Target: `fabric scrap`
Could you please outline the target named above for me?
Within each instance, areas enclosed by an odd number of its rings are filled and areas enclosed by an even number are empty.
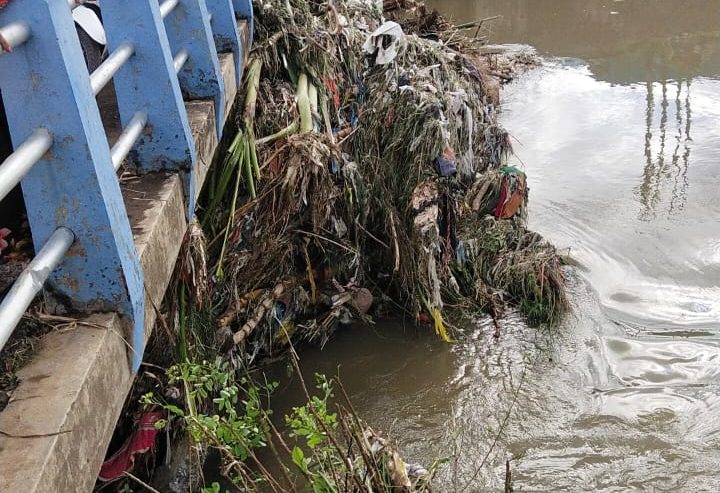
[[[513,217],[520,212],[527,200],[526,174],[512,166],[506,166],[501,168],[502,178],[500,199],[495,210],[495,217],[501,219],[508,219]]]
[[[138,421],[136,431],[128,438],[120,449],[116,453],[103,463],[98,477],[102,481],[107,482],[120,478],[127,472],[131,470],[134,464],[136,455],[148,452],[154,447],[156,437],[159,431],[155,426],[156,422],[164,417],[162,412],[147,412],[141,416]]]

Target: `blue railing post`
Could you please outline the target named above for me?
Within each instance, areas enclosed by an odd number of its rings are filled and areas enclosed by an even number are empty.
[[[128,125],[136,112],[141,110],[148,114],[147,129],[136,144],[130,160],[142,171],[155,171],[164,169],[185,170],[186,186],[190,212],[194,210],[195,184],[194,174],[195,166],[195,147],[179,83],[174,68],[172,54],[157,0],[126,0],[121,2],[115,1],[101,2],[109,52],[114,51],[125,42],[134,45],[134,54],[115,76],[114,81],[121,119],[124,127]]]
[[[85,311],[119,311],[133,321],[133,367],[137,369],[141,360],[144,340],[144,301],[143,276],[122,196],[80,45],[67,1],[55,0],[26,0],[13,2],[1,12],[3,22],[23,21],[30,27],[30,38],[11,53],[0,56],[0,82],[13,143],[16,148],[38,127],[46,128],[52,136],[53,145],[21,181],[35,246],[38,251],[60,227],[68,228],[76,240],[50,279],[53,288],[70,300],[76,308]]]
[[[233,5],[235,12],[235,16],[239,19],[246,19],[248,23],[250,44],[252,44],[252,40],[254,37],[254,16],[253,9],[252,0],[232,0]]]
[[[215,47],[208,11],[205,0],[180,0],[179,4],[165,19],[165,26],[171,47],[175,50],[186,49],[189,55],[187,61],[178,74],[182,90],[187,99],[197,99],[210,98],[214,99],[218,138],[221,136],[223,127],[224,87],[218,56]]]
[[[212,30],[216,48],[218,52],[233,52],[235,64],[236,83],[239,87],[241,81],[244,64],[244,47],[241,43],[240,35],[238,31],[233,8],[231,0],[205,0],[209,12],[212,16],[211,23]]]

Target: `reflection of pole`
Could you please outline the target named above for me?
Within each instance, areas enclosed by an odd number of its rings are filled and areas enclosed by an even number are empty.
[[[675,169],[673,187],[669,211],[671,214],[675,209],[676,203],[679,198],[678,190],[680,177],[682,173],[679,161],[679,151],[682,138],[683,129],[682,126],[682,104],[680,99],[682,90],[682,80],[679,80],[677,84],[677,90],[675,102],[677,129],[676,144],[672,158],[672,164]]]
[[[668,111],[667,110],[669,105],[667,95],[667,81],[661,82],[662,90],[660,130],[660,150],[657,158],[656,179],[654,180],[653,199],[653,205],[657,204],[660,198],[660,191],[662,183],[662,177],[665,171],[665,156],[664,156],[666,141],[666,135],[668,115]]]
[[[652,166],[652,155],[651,151],[652,131],[651,133],[652,125],[652,120],[654,109],[654,105],[653,84],[649,81],[646,85],[647,94],[646,99],[646,123],[645,146],[645,154],[648,166]]]
[[[641,209],[640,215],[641,219],[648,219],[656,213],[656,209],[661,199],[661,193],[665,183],[670,181],[672,173],[673,182],[668,213],[672,214],[684,208],[687,198],[687,191],[689,186],[688,177],[690,158],[691,126],[690,81],[679,80],[677,84],[677,89],[675,97],[675,119],[677,127],[676,143],[671,160],[666,161],[664,153],[667,139],[668,110],[669,106],[668,93],[669,81],[661,82],[662,90],[661,111],[659,126],[659,134],[660,146],[657,156],[653,156],[652,148],[653,134],[653,120],[655,105],[652,82],[646,83],[647,96],[646,101],[645,166],[643,173],[643,180],[639,188]],[[683,112],[683,81],[686,85],[685,110]],[[681,143],[684,147],[684,153],[680,155]]]
[[[645,147],[644,151],[646,162],[643,172],[643,180],[640,189],[640,201],[645,210],[645,213],[649,213],[651,206],[649,202],[649,196],[654,168],[652,154],[652,124],[654,109],[654,105],[653,82],[646,82],[646,122]]]
[[[691,123],[691,117],[690,94],[690,80],[687,80],[686,84],[687,88],[686,101],[686,116],[685,139],[686,137],[685,143],[693,140],[690,135]]]
[[[691,151],[690,146],[692,139],[690,134],[692,117],[691,107],[690,86],[691,82],[687,79],[686,84],[687,91],[685,105],[686,110],[685,123],[685,135],[683,161],[683,171],[682,175],[683,181],[681,192],[682,201],[681,199],[680,209],[682,210],[685,204],[687,192],[689,185],[688,177],[689,161]]]

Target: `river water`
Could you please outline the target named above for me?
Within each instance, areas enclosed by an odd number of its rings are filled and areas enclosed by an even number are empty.
[[[574,312],[555,331],[527,329],[517,315],[507,316],[500,341],[492,340],[493,324],[481,320],[471,325],[469,339],[450,346],[399,322],[344,331],[323,349],[303,352],[302,364],[307,370],[339,373],[359,412],[370,424],[396,440],[409,460],[424,462],[459,451],[438,473],[457,491],[501,491],[506,459],[510,460],[515,491],[720,491],[720,0],[441,0],[435,6],[462,22],[502,14],[490,25],[493,42],[532,44],[545,59],[545,65],[509,85],[503,92],[503,122],[513,136],[517,163],[528,172],[530,190],[529,225],[568,252],[578,265],[568,273]],[[294,390],[287,388],[280,395],[285,404],[293,403]]]

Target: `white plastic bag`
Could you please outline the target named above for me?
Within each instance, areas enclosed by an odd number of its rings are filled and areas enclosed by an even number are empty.
[[[77,6],[72,12],[73,19],[94,41],[104,46],[107,44],[106,34],[103,26],[99,18],[93,10],[84,6]]]
[[[364,51],[371,55],[377,53],[375,65],[385,65],[394,60],[397,55],[399,50],[404,44],[405,36],[400,25],[392,21],[388,21],[383,24],[370,35],[363,46]],[[390,38],[389,44],[383,42],[385,37]],[[383,46],[387,44],[387,47]]]

